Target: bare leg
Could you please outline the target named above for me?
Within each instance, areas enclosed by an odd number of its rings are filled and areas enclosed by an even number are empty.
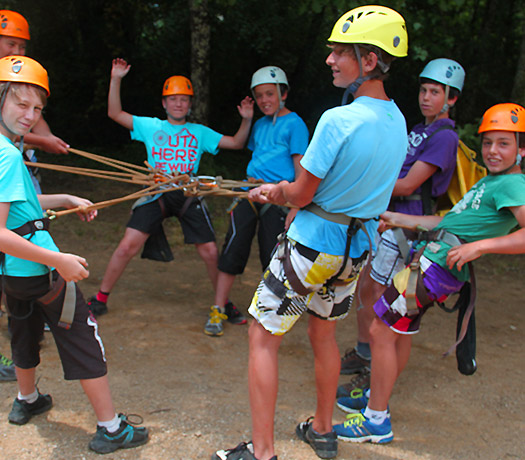
[[[370,327],[375,317],[373,306],[379,299],[385,290],[385,286],[377,282],[370,277],[371,264],[367,264],[359,278],[356,292],[359,294],[356,297],[358,301],[356,311],[358,330],[358,342],[370,343]]]
[[[101,291],[106,292],[110,292],[124,271],[130,260],[137,254],[148,238],[149,234],[127,227],[124,236],[113,254],[106,269],[100,288]]]
[[[218,257],[218,250],[215,242],[209,242],[205,243],[195,244],[198,253],[202,260],[205,262],[208,275],[212,283],[214,289],[215,291],[217,287],[218,267],[217,269]]]
[[[229,296],[231,290],[235,280],[235,276],[228,273],[223,272],[219,270],[218,272],[217,281],[215,300],[215,304],[223,309],[228,300]]]
[[[97,417],[97,420],[103,422],[112,420],[114,417],[116,412],[112,401],[107,374],[105,376],[93,379],[88,379],[80,380],[81,385],[91,404]]]
[[[258,459],[263,460],[271,458],[274,454],[274,419],[278,388],[278,350],[283,337],[273,335],[257,322],[253,321],[249,330],[249,388],[252,423],[252,438],[255,455]]]
[[[397,334],[378,318],[376,317],[373,322],[370,330],[371,334],[372,365],[371,370],[371,388],[369,405],[370,409],[381,411],[387,410],[389,400],[395,383],[398,377],[407,364],[410,354],[412,340],[410,335]]]
[[[327,433],[332,431],[332,416],[335,403],[340,367],[339,350],[335,338],[336,322],[324,320],[310,315],[309,321],[308,332],[314,355],[317,396],[317,406],[315,416],[313,423],[313,429],[317,432],[322,434]]]
[[[19,391],[24,396],[32,394],[36,390],[35,381],[36,368],[24,369],[15,366],[15,369]]]

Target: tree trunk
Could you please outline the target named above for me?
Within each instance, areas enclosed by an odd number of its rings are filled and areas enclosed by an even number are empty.
[[[209,96],[210,44],[210,27],[208,11],[208,0],[189,0],[189,5],[191,16],[191,79],[194,89],[195,94],[192,106],[192,115],[194,120],[199,123],[207,124],[209,115]]]
[[[512,91],[511,100],[522,105],[525,105],[525,32],[522,38],[520,50],[520,55],[518,60],[517,67]]]

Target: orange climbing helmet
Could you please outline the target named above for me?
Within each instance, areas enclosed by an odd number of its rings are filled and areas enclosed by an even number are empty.
[[[9,10],[0,10],[0,35],[13,37],[20,38],[26,40],[30,40],[29,27],[27,20],[20,14],[16,12]]]
[[[0,82],[9,82],[33,84],[44,89],[49,97],[50,94],[49,87],[49,81],[47,72],[41,64],[34,60],[26,56],[7,56],[0,59]]]
[[[175,95],[179,94],[192,96],[194,95],[193,88],[191,81],[187,78],[179,75],[175,75],[168,78],[165,82],[163,86],[162,97],[166,96]]]
[[[525,108],[515,103],[501,103],[493,106],[486,111],[483,116],[477,133],[481,133],[489,131],[500,131],[525,132]]]

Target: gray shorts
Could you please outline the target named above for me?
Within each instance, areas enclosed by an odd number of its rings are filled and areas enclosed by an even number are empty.
[[[395,236],[393,230],[389,229],[379,235],[379,238],[377,244],[377,249],[371,264],[371,270],[370,275],[372,279],[384,286],[389,286],[392,282],[393,277],[406,266],[406,263],[402,256]],[[411,246],[413,241],[407,240],[408,245]]]

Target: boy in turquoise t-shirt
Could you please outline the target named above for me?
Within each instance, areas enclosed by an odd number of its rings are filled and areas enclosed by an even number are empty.
[[[253,116],[253,101],[247,96],[237,108],[242,119],[239,129],[234,136],[223,135],[203,125],[188,122],[194,92],[190,79],[176,74],[165,81],[162,91],[162,104],[167,116],[166,121],[156,118],[135,116],[122,109],[120,93],[121,81],[128,73],[131,66],[124,60],[119,58],[113,60],[108,98],[108,116],[131,132],[131,138],[145,144],[149,164],[168,175],[186,174],[196,174],[202,153],[217,154],[220,148],[231,149],[242,149],[248,137]],[[212,222],[203,197],[185,197],[182,189],[157,195],[134,205],[124,235],[109,261],[98,293],[89,300],[89,306],[96,316],[108,313],[107,302],[109,294],[131,260],[149,240],[158,237],[165,239],[161,222],[167,217],[176,216],[181,224],[185,244],[194,244],[200,257],[205,263],[208,275],[215,290],[217,282],[217,262],[218,254]]]
[[[485,112],[478,133],[482,134],[482,153],[489,175],[477,182],[445,216],[419,216],[388,212],[381,215],[386,227],[415,228],[419,226],[429,229],[441,230],[437,239],[426,246],[419,261],[424,290],[416,289],[417,307],[408,308],[406,298],[410,267],[405,268],[395,276],[391,285],[374,305],[375,317],[370,328],[372,359],[370,390],[337,400],[351,414],[345,422],[334,427],[339,438],[346,441],[386,443],[393,440],[388,404],[395,382],[407,364],[410,355],[412,335],[418,332],[421,318],[434,301],[443,301],[451,294],[459,291],[469,276],[467,263],[489,253],[510,254],[525,254],[525,177],[522,173],[521,166],[525,151],[525,109],[517,104],[507,103],[494,106]],[[518,225],[520,229],[509,234]]]
[[[3,290],[6,296],[6,304],[11,320],[11,345],[19,391],[8,417],[10,424],[25,425],[32,417],[50,410],[52,406],[52,396],[38,392],[35,381],[36,366],[40,363],[40,338],[43,332],[44,322],[48,324],[55,340],[66,380],[79,380],[97,416],[97,432],[88,446],[97,453],[109,453],[118,449],[138,446],[148,441],[148,429],[131,426],[124,415],[116,413],[110,393],[104,349],[98,333],[98,326],[75,283],[89,276],[87,261],[78,255],[60,253],[47,230],[48,220],[43,218],[42,209],[61,207],[72,208],[91,205],[88,200],[65,194],[37,196],[19,150],[13,145],[17,138],[25,136],[38,120],[49,96],[48,72],[37,62],[24,56],[9,56],[0,59],[0,260]],[[83,218],[89,221],[95,217],[96,212],[90,211]]]

